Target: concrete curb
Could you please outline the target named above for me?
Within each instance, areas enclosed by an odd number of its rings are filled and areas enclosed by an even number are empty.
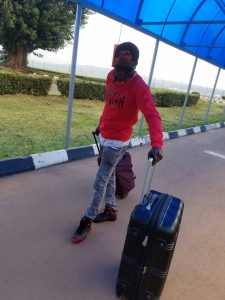
[[[42,168],[45,167],[70,161],[73,161],[91,157],[97,155],[98,151],[96,145],[94,144],[88,146],[73,148],[66,150],[60,150],[42,153],[34,154],[30,156],[24,157],[17,157],[8,159],[4,159],[0,160],[0,177]],[[225,128],[225,122],[219,123],[199,126],[185,129],[175,130],[177,131],[164,132],[164,141],[185,136],[208,131],[220,128]],[[130,142],[129,149],[137,146],[141,146],[149,143],[150,141],[149,135],[146,136],[133,138]]]

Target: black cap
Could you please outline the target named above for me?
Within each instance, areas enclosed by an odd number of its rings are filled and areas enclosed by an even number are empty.
[[[129,60],[133,62],[136,65],[138,62],[139,54],[139,50],[136,45],[130,42],[125,42],[118,45],[115,51],[115,59],[117,58],[121,58],[129,61]]]

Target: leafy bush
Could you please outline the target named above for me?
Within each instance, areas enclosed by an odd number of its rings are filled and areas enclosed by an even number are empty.
[[[88,81],[97,82],[106,83],[106,80],[104,79],[92,77],[87,77],[79,75],[77,75],[76,78],[79,79]]]
[[[222,96],[222,99],[225,100],[225,96]]]
[[[183,93],[165,89],[153,88],[152,89],[152,93],[155,100],[156,105],[159,107],[168,107],[177,106],[181,106],[184,100],[184,95]]]
[[[155,100],[157,106],[160,107],[166,107],[179,106],[183,106],[184,101],[186,96],[186,94],[182,92],[179,92],[171,90],[155,88],[152,88],[152,93]],[[200,94],[196,92],[192,92],[194,93],[189,94],[189,98],[188,101],[187,106],[194,105],[196,105],[200,97]]]
[[[81,99],[87,99],[94,100],[92,99],[104,100],[105,87],[105,83],[101,82],[85,80],[76,79],[75,86],[75,93],[74,98]],[[67,79],[58,79],[57,84],[58,88],[62,95],[67,96],[68,96],[69,92],[69,80]]]
[[[200,93],[198,92],[191,92],[193,93],[189,94],[189,98],[187,106],[196,105],[198,101],[200,98]]]
[[[105,85],[104,81],[90,80],[90,78],[86,79],[79,77],[77,77],[75,83],[75,94],[74,98],[81,99],[88,99],[92,100],[93,99],[104,100]],[[151,90],[157,106],[159,107],[163,107],[182,106],[184,102],[186,94],[182,92],[179,92],[171,90],[155,88],[152,88]],[[69,79],[58,79],[57,84],[58,88],[62,95],[68,96],[69,92]],[[198,100],[200,97],[199,93],[196,92],[189,95],[188,105],[196,105]]]
[[[11,73],[3,72],[5,73],[0,73],[0,94],[15,94],[20,93],[27,94],[44,96],[47,95],[51,85],[52,79],[47,77],[30,75],[15,74]]]

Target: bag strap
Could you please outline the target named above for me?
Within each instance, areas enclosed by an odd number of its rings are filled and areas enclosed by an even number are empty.
[[[96,133],[93,131],[92,130],[92,134],[94,138],[96,145],[100,156],[101,153],[99,145],[96,137]]]

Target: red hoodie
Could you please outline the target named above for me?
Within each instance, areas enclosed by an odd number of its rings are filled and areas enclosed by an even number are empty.
[[[149,88],[142,78],[137,73],[129,80],[124,82],[114,81],[115,74],[113,69],[107,76],[105,96],[105,105],[100,121],[99,128],[102,138],[123,141],[128,141],[131,137],[133,130],[133,126],[137,123],[139,110],[142,112],[148,125],[151,142],[152,147],[163,147],[163,135],[161,119],[155,105],[154,100]]]

